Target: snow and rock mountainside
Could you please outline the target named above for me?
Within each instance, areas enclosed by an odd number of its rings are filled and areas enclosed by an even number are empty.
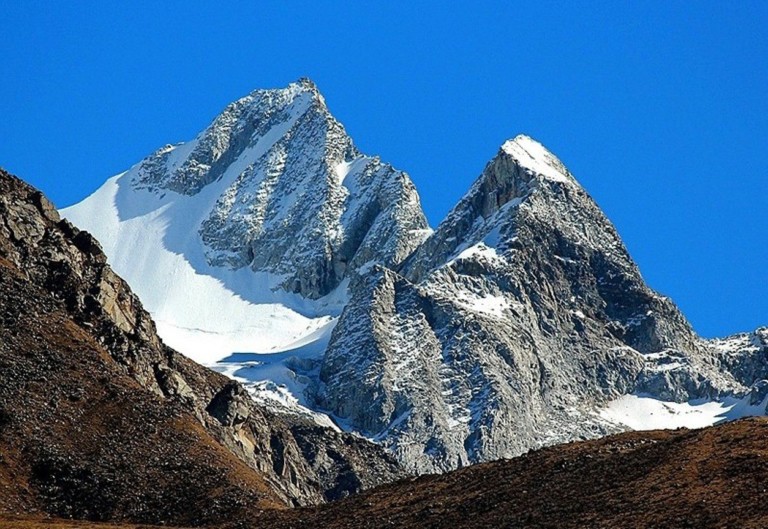
[[[259,509],[311,504],[336,499],[403,475],[393,458],[372,443],[298,417],[277,414],[254,403],[241,385],[184,357],[161,343],[149,315],[124,281],[106,263],[106,257],[93,237],[64,220],[42,194],[0,169],[0,513],[37,512],[64,517],[194,525],[255,513]]]
[[[335,329],[322,365],[316,398],[320,406],[345,419],[348,426],[391,447],[400,459],[417,471],[428,472],[519,454],[534,446],[599,435],[615,430],[620,420],[594,411],[620,396],[635,393],[678,402],[742,392],[754,379],[749,372],[737,382],[729,373],[722,372],[718,355],[697,337],[673,303],[647,288],[613,227],[593,201],[557,159],[531,138],[521,136],[505,143],[463,199],[434,232],[397,271],[379,267],[351,289],[354,294]]]
[[[433,233],[428,228],[409,177],[374,158],[359,154],[310,81],[302,80],[285,89],[257,91],[230,106],[191,143],[164,148],[106,184],[86,201],[64,211],[68,218],[97,234],[116,268],[135,287],[159,324],[160,336],[187,354],[213,363],[229,376],[250,381],[254,397],[300,409],[296,403],[330,415],[336,424],[384,444],[413,471],[442,471],[471,463],[519,454],[533,447],[630,428],[711,424],[719,419],[764,412],[763,333],[710,343],[699,338],[673,303],[647,287],[610,222],[560,161],[537,142],[523,135],[506,142],[462,200]]]
[[[232,352],[276,352],[290,350],[326,338],[346,299],[346,285],[350,276],[375,264],[398,266],[429,232],[414,186],[407,175],[374,157],[365,156],[357,150],[341,124],[331,116],[322,97],[310,80],[301,80],[283,89],[256,91],[228,106],[205,130],[189,143],[164,147],[124,173],[113,178],[88,199],[62,213],[75,224],[91,231],[102,243],[113,267],[132,285],[155,318],[164,341],[196,359],[210,363]]]

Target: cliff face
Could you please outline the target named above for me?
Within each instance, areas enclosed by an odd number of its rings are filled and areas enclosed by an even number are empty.
[[[340,497],[401,475],[398,465],[377,446],[297,417],[273,414],[255,404],[238,383],[198,365],[165,346],[158,337],[153,322],[129,287],[110,269],[96,239],[62,219],[44,195],[5,172],[0,172],[0,366],[3,382],[0,386],[1,510],[43,511],[61,516],[97,519],[121,519],[155,523],[200,524],[265,508],[314,503]]]
[[[506,142],[472,187],[430,237],[399,268],[379,268],[350,287],[353,294],[338,323],[323,360],[316,398],[319,406],[330,410],[353,428],[382,441],[408,466],[419,472],[443,471],[469,464],[517,455],[537,446],[602,435],[622,428],[597,412],[611,400],[630,393],[649,394],[661,400],[678,402],[744,392],[755,380],[734,379],[709,345],[697,337],[674,303],[647,287],[611,223],[558,159],[531,138],[521,136]]]

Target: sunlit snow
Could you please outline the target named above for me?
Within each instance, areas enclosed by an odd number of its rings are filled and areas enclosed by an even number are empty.
[[[749,405],[749,396],[742,399],[726,398],[721,401],[713,401],[700,399],[682,403],[663,401],[649,396],[635,395],[625,395],[607,404],[609,405],[599,412],[601,417],[609,421],[634,430],[644,430],[686,428],[701,428],[713,425],[726,420],[734,420],[742,417],[764,415],[766,406],[765,401],[756,405]]]
[[[544,147],[539,143],[527,136],[521,135],[504,143],[502,149],[517,160],[522,166],[550,180],[565,183],[571,182],[561,162]]]
[[[196,230],[188,227],[199,225],[227,182],[227,176],[191,197],[170,193],[162,197],[148,191],[130,188],[131,171],[113,178],[76,208],[62,210],[63,215],[76,224],[88,224],[102,243],[113,267],[141,296],[142,301],[157,323],[159,333],[166,343],[202,364],[211,365],[233,351],[273,352],[283,350],[331,322],[345,302],[343,289],[315,302],[277,289],[281,278],[265,273],[255,273],[246,267],[237,271],[211,266],[206,261]],[[104,208],[111,202],[113,208]]]

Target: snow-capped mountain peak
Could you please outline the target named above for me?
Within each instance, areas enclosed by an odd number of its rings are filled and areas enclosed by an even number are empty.
[[[626,393],[653,395],[657,400],[681,402],[745,389],[730,373],[717,370],[716,353],[699,339],[672,302],[648,288],[610,221],[554,155],[526,136],[519,136],[505,144],[438,228],[397,271],[373,271],[364,287],[355,290],[334,331],[323,360],[316,400],[353,428],[388,445],[408,465],[421,472],[450,469],[470,463],[518,454],[535,446],[614,431],[621,412],[601,414],[597,411]],[[750,367],[750,358],[739,359],[739,363]],[[681,413],[700,411],[680,406]]]
[[[558,158],[537,141],[526,135],[521,134],[513,139],[506,141],[500,149],[515,160],[520,166],[529,170],[532,174],[554,182],[567,183],[575,183],[575,180]]]
[[[428,227],[410,177],[379,159],[359,152],[312,82],[304,79],[281,89],[255,91],[230,105],[191,142],[162,148],[63,214],[101,240],[114,268],[125,277],[157,320],[160,337],[179,350],[250,384],[255,396],[286,404],[311,406],[315,419],[329,421],[386,444],[408,467],[421,471],[445,470],[473,462],[514,455],[542,444],[601,434],[634,424],[619,418],[627,406],[609,407],[628,393],[676,402],[727,395],[742,398],[756,377],[764,377],[764,341],[730,340],[714,347],[699,338],[672,301],[648,288],[610,221],[560,161],[542,145],[524,134],[505,142],[466,193],[433,233]],[[766,383],[755,387],[747,411],[763,407]]]
[[[584,195],[583,190],[559,159],[538,142],[522,134],[503,143],[496,155],[487,165],[483,172],[432,235],[414,253],[403,266],[403,274],[417,282],[430,271],[450,263],[459,258],[466,258],[470,256],[497,257],[502,255],[516,243],[518,223],[517,217],[521,209],[561,207],[550,203],[572,201],[575,195]]]
[[[257,90],[231,104],[192,141],[160,149],[123,174],[114,177],[90,197],[63,212],[70,220],[94,233],[103,242],[114,268],[130,282],[157,320],[163,338],[183,352],[210,361],[233,351],[282,350],[327,327],[345,303],[347,278],[360,267],[378,264],[396,267],[422,240],[413,234],[429,232],[416,190],[408,176],[377,158],[359,153],[342,126],[330,113],[315,84],[305,78],[280,89]]]

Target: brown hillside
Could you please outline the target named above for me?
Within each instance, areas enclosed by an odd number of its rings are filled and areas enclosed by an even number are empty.
[[[473,466],[444,475],[424,477],[381,487],[362,495],[312,510],[301,509],[274,513],[258,527],[304,528],[499,528],[618,529],[711,528],[756,529],[768,526],[768,418],[754,418],[696,431],[687,430],[625,433],[598,440],[550,447],[515,459]]]
[[[768,483],[768,418],[753,418],[706,429],[625,433],[598,440],[549,447],[514,459],[478,465],[439,476],[427,476],[379,487],[363,494],[319,507],[264,512],[242,518],[221,520],[221,527],[290,529],[313,528],[357,529],[386,527],[407,528],[644,529],[754,529],[768,527],[768,506],[766,502]],[[89,524],[30,518],[0,519],[0,526],[9,529],[127,529],[122,526],[93,526]]]
[[[127,524],[119,524],[77,521],[68,521],[36,517],[28,516],[4,516],[0,515],[0,527],[3,529],[159,529],[164,526],[153,526],[129,523]]]

